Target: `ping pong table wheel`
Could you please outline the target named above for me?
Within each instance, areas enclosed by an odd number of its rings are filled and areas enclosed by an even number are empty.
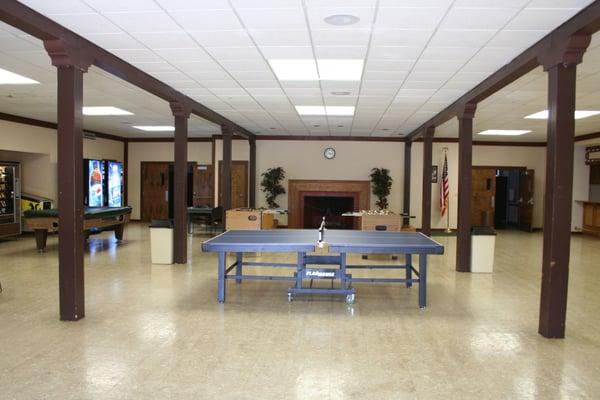
[[[349,305],[351,305],[355,303],[355,294],[350,294],[346,296],[346,303]]]
[[[288,293],[288,302],[292,302],[293,300],[293,294],[289,292]]]

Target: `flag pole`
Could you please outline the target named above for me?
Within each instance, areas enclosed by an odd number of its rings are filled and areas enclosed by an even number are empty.
[[[452,231],[450,228],[450,195],[448,195],[448,205],[446,209],[447,219],[447,226],[445,230],[445,233],[452,233]],[[448,147],[444,147],[443,150],[445,158],[446,156],[447,158]]]

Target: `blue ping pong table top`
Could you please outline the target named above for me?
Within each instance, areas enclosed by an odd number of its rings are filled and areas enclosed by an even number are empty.
[[[324,234],[324,241],[329,248],[329,252],[360,253],[396,253],[419,254],[443,254],[444,250],[443,246],[430,238],[420,233],[409,232],[340,230],[327,230]],[[275,229],[273,230],[230,230],[203,243],[202,247],[203,251],[214,252],[312,252],[316,250],[318,239],[318,231],[305,229]]]

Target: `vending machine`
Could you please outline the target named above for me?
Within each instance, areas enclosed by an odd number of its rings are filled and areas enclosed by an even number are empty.
[[[0,237],[18,235],[21,233],[20,192],[20,164],[12,162],[0,162]]]
[[[103,160],[95,159],[84,159],[84,205],[88,207],[103,207],[105,203],[105,163]]]
[[[107,174],[105,178],[106,184],[106,207],[123,207],[123,163],[116,161],[106,161],[106,170]]]

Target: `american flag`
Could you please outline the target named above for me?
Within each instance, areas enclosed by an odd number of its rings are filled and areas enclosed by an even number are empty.
[[[447,211],[449,199],[449,187],[448,174],[447,155],[444,156],[444,161],[441,180],[440,183],[440,212],[443,217],[446,211]]]

